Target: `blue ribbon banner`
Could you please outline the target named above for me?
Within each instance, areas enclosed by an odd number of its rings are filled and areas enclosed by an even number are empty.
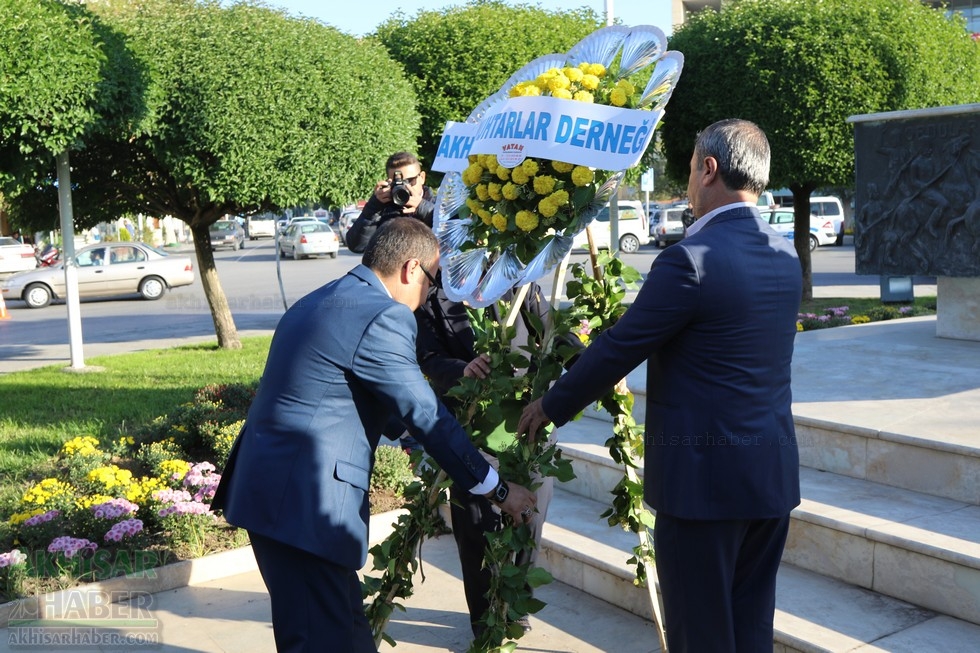
[[[640,160],[663,114],[663,110],[655,111],[629,109],[544,96],[513,97],[493,108],[477,123],[448,122],[431,169],[442,172],[460,172],[467,167],[469,154],[495,154],[502,165],[513,168],[528,157],[556,160],[611,171],[623,170],[633,166]]]

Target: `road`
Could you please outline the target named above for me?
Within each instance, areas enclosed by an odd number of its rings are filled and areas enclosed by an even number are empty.
[[[126,343],[126,349],[169,345],[190,341],[214,341],[214,327],[201,284],[198,278],[193,285],[172,290],[158,301],[150,302],[137,298],[114,300],[84,300],[81,305],[84,352],[85,358],[120,351],[120,343]],[[218,272],[238,329],[244,335],[273,330],[284,310],[276,273],[275,250],[271,240],[247,241],[246,250],[215,252]],[[12,301],[6,306],[11,319],[0,321],[0,373],[36,366],[38,362],[55,364],[70,361],[66,304],[57,302],[43,309],[31,310],[19,301]],[[814,296],[878,297],[878,278],[854,275],[854,247],[848,242],[842,247],[823,247],[813,253]],[[283,260],[280,265],[287,303],[291,304],[324,283],[340,276],[359,263],[361,257],[342,247],[337,259]],[[624,261],[645,275],[660,249],[648,244],[633,254],[623,254]],[[916,294],[935,294],[934,280],[916,278]],[[586,261],[585,253],[573,253],[572,262]]]

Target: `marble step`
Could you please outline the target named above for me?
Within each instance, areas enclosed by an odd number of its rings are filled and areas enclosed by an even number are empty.
[[[975,653],[980,636],[980,627],[850,584],[812,572],[784,562],[778,576],[774,639],[778,653],[817,653],[896,651]],[[650,598],[648,590],[633,585],[633,571],[627,563],[636,536],[608,526],[599,516],[607,508],[604,504],[558,488],[550,509],[543,536],[540,564],[551,572],[556,580],[650,619]]]
[[[980,625],[980,506],[812,469],[801,468],[802,504],[795,510],[784,560],[797,566]],[[614,466],[604,448],[591,443],[579,444],[563,443],[563,454],[572,460],[577,477],[561,487],[566,491],[607,504],[610,490],[621,477],[621,470]]]

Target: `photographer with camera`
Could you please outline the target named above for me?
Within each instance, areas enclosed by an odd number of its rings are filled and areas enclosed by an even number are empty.
[[[399,152],[390,156],[386,163],[387,178],[376,185],[373,194],[357,219],[351,226],[345,237],[346,244],[352,252],[362,253],[370,239],[380,225],[395,217],[416,217],[431,228],[436,196],[425,185],[425,174],[417,157],[409,152]]]

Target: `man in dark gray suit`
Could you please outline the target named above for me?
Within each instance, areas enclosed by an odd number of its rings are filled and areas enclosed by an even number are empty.
[[[364,253],[362,265],[302,298],[283,315],[276,329],[259,389],[227,464],[211,507],[223,509],[228,522],[248,530],[258,566],[270,594],[276,647],[280,652],[333,651],[360,653],[376,650],[364,612],[357,570],[365,564],[368,545],[369,483],[375,450],[389,416],[396,416],[459,486],[493,500],[515,520],[531,519],[536,498],[524,486],[506,484],[472,445],[468,436],[434,393],[418,368],[415,344],[417,329],[414,313],[427,294],[439,261],[438,241],[428,226],[412,218],[394,218],[378,229]]]
[[[730,119],[709,126],[698,137],[691,162],[688,195],[695,218],[685,239],[659,253],[636,299],[616,325],[600,336],[545,396],[525,409],[518,431],[533,435],[549,420],[560,426],[602,395],[644,360],[648,361],[644,496],[657,514],[654,532],[657,568],[663,599],[669,653],[756,653],[772,650],[775,581],[792,510],[799,502],[798,454],[791,411],[791,361],[802,289],[800,265],[791,244],[761,220],[755,202],[768,183],[770,152],[765,134],[751,122]]]

